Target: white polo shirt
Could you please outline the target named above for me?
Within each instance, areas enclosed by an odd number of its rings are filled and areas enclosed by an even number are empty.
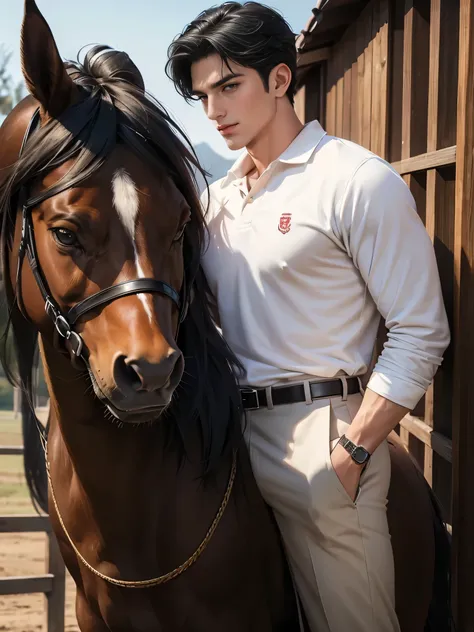
[[[223,336],[244,367],[240,383],[259,387],[286,383],[308,378],[364,375],[370,364],[381,314],[389,331],[388,340],[376,364],[369,385],[371,390],[412,410],[430,384],[450,339],[433,246],[416,211],[414,199],[404,181],[386,162],[356,144],[327,135],[317,122],[308,123],[289,147],[264,172],[248,192],[245,175],[255,166],[247,152],[242,155],[224,178],[211,185],[207,220],[210,236],[203,263],[208,282],[217,299]],[[201,200],[207,205],[206,191]]]

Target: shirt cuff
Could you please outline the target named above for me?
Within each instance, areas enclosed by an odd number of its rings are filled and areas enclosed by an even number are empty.
[[[425,393],[425,389],[417,385],[392,376],[388,376],[378,372],[374,372],[371,377],[367,385],[370,390],[385,398],[410,410],[411,411],[416,405]]]

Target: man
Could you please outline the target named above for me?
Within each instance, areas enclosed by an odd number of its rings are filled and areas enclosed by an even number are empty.
[[[386,437],[426,392],[448,344],[449,334],[432,244],[417,214],[413,197],[402,179],[386,162],[354,143],[328,136],[316,120],[303,127],[293,110],[296,64],[295,38],[286,22],[274,11],[259,4],[229,2],[200,14],[170,46],[167,71],[179,92],[188,100],[198,99],[231,150],[246,148],[226,177],[210,186],[207,216],[210,238],[203,265],[217,302],[223,335],[244,367],[241,383],[244,404],[248,411],[247,439],[256,479],[267,502],[273,507],[311,629],[318,632],[398,632],[394,603],[394,566],[386,515],[386,500],[391,473]],[[388,338],[363,395],[360,378],[368,371],[381,315],[387,323]]]

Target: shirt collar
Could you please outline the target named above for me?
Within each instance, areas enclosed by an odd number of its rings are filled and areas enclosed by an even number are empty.
[[[314,120],[306,124],[297,136],[282,154],[277,158],[275,162],[294,165],[307,163],[318,145],[326,133],[318,121]],[[234,181],[239,180],[249,173],[254,168],[254,162],[248,153],[244,151],[229,170],[226,176],[221,183],[221,189]]]

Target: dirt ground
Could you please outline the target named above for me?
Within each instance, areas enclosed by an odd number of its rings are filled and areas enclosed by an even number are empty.
[[[0,576],[20,576],[41,574],[45,573],[45,562],[46,540],[45,536],[39,532],[29,534],[0,534]],[[0,632],[46,632],[45,617],[45,597],[39,593],[34,595],[14,595],[0,596]],[[79,632],[75,615],[75,586],[68,575],[66,585],[65,632]],[[2,502],[1,514],[4,514],[4,506]]]
[[[17,534],[0,534],[0,577],[40,575],[46,573],[46,536],[41,533],[19,533]],[[0,632],[47,632],[45,621],[45,598],[41,593],[31,595],[14,595],[0,596]],[[30,501],[23,474],[21,456],[0,456],[0,515],[29,514],[35,513]],[[21,445],[20,420],[14,418],[12,413],[0,412],[0,446]],[[66,582],[65,632],[79,632],[75,615],[75,587],[69,575]]]

